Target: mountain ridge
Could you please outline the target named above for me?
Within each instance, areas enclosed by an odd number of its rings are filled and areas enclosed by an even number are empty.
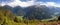
[[[44,5],[35,5],[23,8],[19,6],[13,7],[11,7],[7,5],[4,6],[5,9],[8,8],[10,9],[12,13],[14,13],[18,16],[25,16],[22,18],[31,19],[38,19],[42,20],[43,19],[48,19],[53,17],[51,16],[60,16],[60,8],[59,7],[55,7],[51,6],[48,7]]]

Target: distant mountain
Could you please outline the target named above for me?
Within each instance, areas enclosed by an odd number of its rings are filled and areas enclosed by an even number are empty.
[[[3,6],[5,10],[10,9],[8,10],[12,10],[12,7],[8,5],[4,5],[6,6]]]
[[[59,7],[55,7],[51,6],[53,7],[48,7],[44,5],[39,5],[41,6],[37,5],[33,5],[35,6],[31,6],[26,8],[25,9],[26,14],[25,14],[24,18],[29,19],[39,19],[40,20],[45,19],[49,19],[53,17],[54,16],[60,16],[60,8]]]
[[[17,14],[15,15],[22,16],[24,15],[24,9],[22,7],[18,6],[14,7],[12,10],[12,12]]]
[[[13,7],[6,5],[4,6],[3,6],[5,10],[9,9],[11,12],[19,16],[20,16],[24,15],[24,11],[22,7],[19,6]]]
[[[48,7],[46,7],[45,5],[41,6],[40,7],[38,6],[38,7],[35,4],[34,6],[30,6],[30,7],[25,8],[26,14],[24,17],[26,17],[27,19],[46,19],[46,18],[51,18],[51,17],[48,17],[48,15],[49,14],[48,11],[49,11]],[[48,10],[48,11],[47,11]]]
[[[22,18],[31,19],[29,20],[33,19],[37,19],[40,20],[45,19],[49,19],[53,17],[54,16],[60,16],[60,8],[59,7],[55,7],[51,6],[48,7],[44,5],[35,5],[24,8],[20,7],[21,6],[11,7],[7,5],[6,6],[5,4],[4,9],[8,9],[12,11],[11,12],[16,14],[18,16],[25,16]]]

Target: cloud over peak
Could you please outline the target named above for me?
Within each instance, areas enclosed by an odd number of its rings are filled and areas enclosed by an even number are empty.
[[[13,0],[13,2],[9,2],[5,3],[5,2],[0,3],[1,6],[8,5],[13,7],[17,6],[26,7],[34,5],[39,5],[37,4],[49,6],[60,7],[60,5],[56,4],[58,3],[52,2],[45,2],[39,1],[41,2],[34,2],[37,0],[28,0],[25,2],[20,1],[22,0]]]
[[[13,2],[5,3],[4,2],[0,4],[2,4],[2,6],[7,5],[14,7],[15,6],[27,7],[28,6],[34,5],[34,1],[30,0],[32,1],[23,2],[19,0],[14,0]]]

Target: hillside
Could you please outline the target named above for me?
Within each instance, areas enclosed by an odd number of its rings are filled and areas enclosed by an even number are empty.
[[[36,19],[40,20],[45,19],[49,19],[55,16],[58,16],[56,17],[60,16],[60,8],[59,7],[55,7],[51,6],[48,7],[44,5],[39,5],[41,6],[35,5],[24,8],[20,7],[21,6],[11,7],[7,5],[6,5],[2,7],[4,7],[4,9],[8,9],[13,13],[14,13],[18,16],[25,16],[22,18],[31,19]]]
[[[60,8],[57,9],[57,7],[56,8],[53,7],[50,10],[49,7],[43,6],[42,7],[40,6],[40,7],[31,6],[26,8],[22,8],[20,6],[14,7],[14,8],[7,5],[3,7],[0,7],[0,25],[57,25],[60,24],[60,21],[56,19],[58,18],[58,16],[60,16],[58,12],[60,12],[59,10]],[[52,14],[52,13],[55,13],[55,14]],[[55,12],[57,12],[56,14]],[[52,16],[50,16],[52,14]],[[44,13],[44,12],[46,12]],[[24,13],[22,14],[22,13]],[[56,9],[56,10],[55,9]],[[54,10],[54,11],[53,11]],[[51,11],[52,11],[52,12]],[[58,11],[58,12],[57,11]],[[51,24],[52,23],[52,24]]]

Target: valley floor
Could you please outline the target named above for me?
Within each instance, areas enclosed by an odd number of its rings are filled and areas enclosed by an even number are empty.
[[[26,22],[22,23],[24,22],[20,23],[16,23],[16,22],[13,24],[10,25],[60,25],[60,21],[52,21],[50,22]]]
[[[31,23],[25,24],[25,23],[22,25],[60,25],[60,21],[56,22],[58,21],[55,21],[51,22],[41,22]]]

